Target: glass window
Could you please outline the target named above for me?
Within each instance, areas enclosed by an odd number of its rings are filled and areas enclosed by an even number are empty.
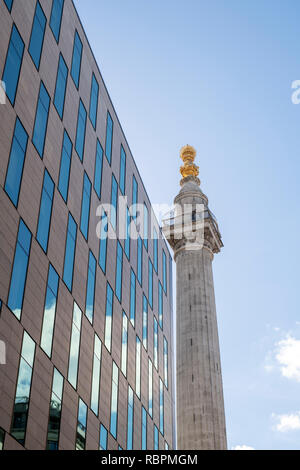
[[[154,365],[157,370],[158,368],[158,323],[155,317],[154,318],[154,325],[153,329],[154,335]]]
[[[13,0],[4,0],[4,2],[6,5],[9,11],[11,12],[12,7],[13,3]]]
[[[68,195],[69,183],[72,154],[72,143],[66,131],[64,131],[63,143],[62,147],[61,160],[59,178],[58,189],[65,202],[67,203]]]
[[[18,203],[22,177],[25,157],[27,148],[28,139],[28,135],[26,132],[19,119],[17,118],[16,120],[13,138],[11,148],[8,166],[5,183],[5,190],[13,204],[17,207]]]
[[[165,292],[166,294],[167,292],[167,272],[166,255],[164,249],[162,253],[163,259],[163,288]]]
[[[93,369],[92,376],[91,405],[91,409],[98,417],[99,411],[99,405],[100,385],[101,363],[102,345],[101,341],[95,333],[94,344]]]
[[[78,111],[77,127],[76,138],[75,148],[78,155],[82,163],[83,160],[84,148],[85,143],[86,123],[87,115],[86,110],[81,99],[80,99]]]
[[[142,407],[142,450],[147,450],[147,413],[144,407]]]
[[[120,244],[118,240],[117,245],[117,252],[116,265],[115,286],[115,292],[116,296],[121,303],[122,299],[122,281],[123,261],[123,252],[121,244]]]
[[[112,328],[113,303],[113,291],[108,282],[107,284],[106,297],[106,304],[105,325],[105,345],[110,353],[111,350]]]
[[[114,230],[116,230],[117,217],[118,191],[118,185],[116,179],[114,175],[112,175],[112,179],[111,196],[111,207],[112,205],[111,214],[111,224]]]
[[[106,157],[109,163],[110,165],[111,163],[112,152],[113,132],[113,122],[110,114],[108,110],[107,112],[107,116],[106,133],[106,144],[105,149]]]
[[[167,442],[165,442],[165,450],[169,450],[169,446]]]
[[[64,0],[53,0],[50,21],[50,27],[52,31],[57,43],[59,42],[60,31],[61,25],[62,16],[64,4]]]
[[[54,104],[57,111],[61,119],[63,119],[64,108],[65,100],[65,96],[67,84],[68,73],[68,69],[62,54],[60,54],[58,68],[56,81],[56,85],[54,99]]]
[[[63,279],[70,292],[72,291],[74,264],[75,253],[77,233],[77,226],[71,214],[69,212],[68,225],[66,242],[65,251],[64,270],[63,275]]]
[[[72,62],[71,71],[71,75],[75,84],[78,90],[79,85],[80,75],[80,73],[82,56],[82,52],[83,46],[77,31],[75,31]]]
[[[111,404],[111,411],[110,428],[110,432],[115,439],[117,438],[117,424],[118,402],[118,389],[119,373],[117,365],[113,361],[112,376],[112,383]]]
[[[143,265],[143,247],[142,240],[139,236],[137,241],[138,245],[137,264],[137,276],[139,284],[142,286]]]
[[[128,320],[126,315],[124,311],[123,312],[122,333],[122,338],[121,359],[121,370],[125,377],[127,376],[127,364],[128,344]]]
[[[81,221],[80,228],[83,235],[86,240],[88,239],[89,222],[90,210],[91,190],[92,186],[90,181],[86,173],[84,171],[83,188],[82,198],[81,215]]]
[[[101,424],[100,429],[100,443],[99,450],[107,450],[107,447],[108,433],[105,427]]]
[[[133,428],[134,408],[134,400],[133,391],[129,385],[128,390],[128,407],[127,428],[127,450],[132,450],[133,448]]]
[[[106,269],[107,249],[107,244],[108,224],[108,218],[105,212],[104,211],[102,212],[101,225],[100,239],[99,256],[99,264],[104,274],[106,273]]]
[[[38,242],[44,251],[47,254],[49,234],[51,220],[52,210],[54,191],[54,183],[47,170],[45,169],[43,185],[40,207],[38,224],[37,235],[36,237]]]
[[[131,239],[130,234],[130,227],[131,219],[129,210],[127,207],[126,212],[126,236],[124,244],[124,250],[127,258],[130,260],[130,243]]]
[[[138,202],[138,185],[135,177],[133,174],[132,183],[132,215],[135,220],[137,216],[137,208],[136,206]]]
[[[17,383],[13,412],[11,428],[11,434],[17,441],[23,445],[25,444],[25,439],[27,424],[32,376],[35,352],[35,343],[25,331],[24,332],[20,362]]]
[[[0,451],[3,450],[4,446],[5,436],[5,432],[1,427],[0,430]]]
[[[169,281],[170,287],[169,298],[169,302],[171,310],[173,309],[173,274],[173,261],[171,256],[169,256]]]
[[[96,260],[92,252],[90,250],[89,255],[88,272],[87,277],[86,300],[86,305],[85,314],[92,325],[93,324],[94,310],[95,289],[96,279]]]
[[[143,232],[143,237],[144,245],[147,251],[148,249],[148,209],[145,203],[144,204],[144,215]]]
[[[159,425],[161,434],[164,435],[164,389],[162,380],[160,379],[159,399],[159,404],[160,414]]]
[[[99,199],[101,199],[102,178],[103,162],[103,150],[101,145],[98,139],[97,138],[96,153],[95,165],[94,182],[94,188]]]
[[[153,260],[154,268],[157,274],[158,270],[158,236],[157,231],[154,227],[153,234]]]
[[[138,398],[140,398],[141,392],[141,342],[137,335],[136,338],[136,394]]]
[[[143,295],[143,345],[147,351],[148,343],[148,303],[147,299],[145,295]]]
[[[39,69],[41,56],[44,39],[45,29],[47,20],[39,2],[39,0],[36,5],[35,15],[34,17],[29,47],[29,53],[38,71]]]
[[[58,275],[54,269],[51,264],[49,264],[48,277],[44,310],[42,331],[41,338],[41,347],[50,359],[52,354],[52,348],[54,327],[55,321],[57,300],[59,281]]]
[[[148,369],[148,411],[151,418],[153,417],[153,367],[152,362],[149,358]]]
[[[87,417],[87,406],[79,397],[78,414],[77,426],[76,439],[76,450],[85,450],[86,443],[86,439]]]
[[[153,266],[151,261],[149,258],[148,267],[148,298],[151,309],[153,309]]]
[[[4,69],[2,79],[6,86],[6,94],[13,107],[14,106],[18,84],[21,66],[23,57],[24,49],[24,43],[15,25],[13,25]]]
[[[46,134],[48,121],[48,117],[50,102],[50,98],[48,93],[42,81],[41,82],[38,101],[37,105],[35,121],[33,134],[33,138],[32,140],[35,147],[41,158],[43,158]]]
[[[135,326],[135,322],[136,304],[136,277],[134,272],[131,268],[130,292],[130,320],[133,326]]]
[[[168,343],[165,337],[164,338],[164,382],[167,389],[168,387]]]
[[[96,129],[97,117],[98,101],[99,93],[99,86],[94,74],[93,72],[92,77],[91,89],[90,100],[90,104],[89,113],[90,119],[94,128],[95,129]]]
[[[158,302],[159,310],[158,308],[159,316],[159,323],[161,328],[163,328],[163,292],[161,283],[159,280],[158,285]]]
[[[159,450],[159,433],[158,429],[156,425],[154,425],[154,450]]]
[[[119,180],[120,190],[123,195],[125,194],[125,190],[126,174],[126,154],[124,149],[122,145],[121,145],[120,164],[120,176]]]
[[[76,390],[77,384],[78,369],[80,346],[81,325],[82,321],[82,313],[77,304],[74,301],[73,316],[72,327],[70,347],[69,359],[68,376],[68,380]]]
[[[21,218],[19,225],[18,235],[14,259],[7,306],[20,321],[21,318],[25,286],[28,266],[32,235]]]
[[[47,435],[47,450],[58,450],[59,439],[60,431],[61,415],[62,405],[63,387],[64,381],[63,377],[56,368],[54,368],[51,399],[49,410],[48,432]]]

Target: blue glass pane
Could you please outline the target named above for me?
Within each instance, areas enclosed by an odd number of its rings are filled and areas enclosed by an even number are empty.
[[[98,194],[99,199],[101,199],[101,194],[102,178],[103,158],[103,149],[98,139],[97,141],[96,152],[95,169],[94,182],[94,186],[97,196]]]
[[[167,292],[167,272],[166,259],[166,255],[163,249],[163,288],[166,294]]]
[[[133,408],[134,404],[133,399],[133,392],[131,388],[129,386],[128,395],[128,409],[127,436],[127,450],[132,450],[133,446]]]
[[[64,60],[61,54],[60,55],[57,76],[55,93],[54,100],[54,104],[61,119],[63,118],[64,107],[65,99],[65,95],[67,83],[68,69]]]
[[[148,337],[148,304],[147,299],[144,294],[143,297],[143,344],[145,348],[146,349],[147,349]]]
[[[154,364],[155,368],[158,369],[158,324],[156,319],[154,317],[154,326],[153,330],[154,336],[154,352],[153,356]]]
[[[110,428],[110,432],[112,435],[116,440],[117,434],[117,423],[118,401],[118,369],[115,363],[113,363],[112,385],[111,402],[111,413]]]
[[[138,281],[142,287],[142,268],[143,254],[143,250],[142,241],[140,237],[138,239],[138,247],[137,266],[137,275]]]
[[[120,167],[120,190],[124,196],[125,193],[125,188],[126,170],[126,154],[122,145],[121,146]]]
[[[90,212],[91,187],[91,184],[88,177],[86,173],[84,173],[83,193],[82,197],[81,218],[81,223],[80,228],[82,233],[86,240],[88,239],[89,218]]]
[[[131,268],[130,292],[130,320],[134,327],[135,322],[136,304],[136,277],[134,272]]]
[[[44,85],[42,81],[41,83],[40,90],[37,107],[33,136],[32,140],[41,158],[43,158],[45,140],[48,120],[48,115],[50,102],[50,98]]]
[[[6,61],[2,78],[2,81],[5,82],[6,90],[6,94],[10,101],[13,106],[14,106],[17,88],[24,49],[24,43],[15,25],[12,26],[12,32],[7,55]]]
[[[131,219],[130,214],[128,209],[127,207],[126,220],[126,225],[127,223],[126,230],[126,235],[125,244],[124,249],[125,247],[125,253],[129,261],[130,257],[130,239],[131,241],[130,234],[130,227]]]
[[[153,308],[153,266],[149,258],[149,263],[148,286],[148,299],[152,310]]]
[[[158,429],[155,425],[154,427],[154,450],[159,450],[159,438]]]
[[[4,0],[4,2],[6,5],[9,11],[11,12],[12,7],[13,3],[13,0]]]
[[[50,224],[51,220],[52,208],[54,189],[54,184],[47,170],[45,170],[44,183],[42,193],[37,234],[37,240],[41,246],[45,253],[47,253],[49,234]]]
[[[118,194],[118,185],[114,175],[112,175],[112,179],[111,198],[112,211],[111,214],[111,224],[114,229],[115,230],[116,230],[117,214]]]
[[[83,160],[84,146],[85,142],[86,122],[87,114],[84,106],[81,100],[80,98],[80,100],[78,112],[77,129],[76,138],[76,143],[75,147],[79,157],[82,162]]]
[[[68,229],[67,234],[65,254],[64,271],[63,275],[63,279],[66,285],[70,291],[72,291],[73,273],[74,264],[75,250],[77,230],[76,224],[71,214],[69,214]]]
[[[82,50],[82,43],[76,30],[75,34],[73,52],[72,62],[71,75],[77,88],[79,87],[80,71],[81,66]]]
[[[94,256],[90,250],[89,256],[88,275],[87,281],[86,304],[86,309],[85,313],[90,322],[93,323],[94,309],[95,284],[96,278],[96,260]]]
[[[123,258],[123,251],[121,246],[119,242],[117,244],[117,262],[116,269],[115,288],[115,292],[118,299],[121,303],[122,293],[122,278]]]
[[[28,139],[28,136],[26,132],[18,118],[17,117],[15,128],[10,155],[8,167],[5,184],[5,190],[12,202],[17,208],[18,202],[21,182],[26,151]]]
[[[58,188],[65,202],[67,202],[68,194],[69,182],[70,170],[72,154],[72,145],[71,141],[68,136],[65,130],[64,132],[64,136],[62,150],[61,158],[61,162]]]
[[[69,358],[68,379],[75,389],[77,385],[77,379],[79,356],[80,340],[81,324],[82,314],[79,308],[75,302],[74,304],[73,317],[73,321],[72,328],[70,349]]]
[[[142,450],[146,450],[147,448],[147,413],[144,407],[142,409]]]
[[[160,282],[159,280],[158,287],[158,295],[159,313],[159,323],[161,328],[163,328],[163,294],[162,287]]]
[[[107,450],[107,441],[108,435],[107,431],[103,425],[101,425],[100,430],[100,450]]]
[[[132,215],[134,219],[135,219],[137,215],[137,211],[136,206],[138,202],[138,185],[135,177],[133,174],[132,185]]]
[[[46,18],[44,13],[41,7],[39,2],[37,2],[36,9],[32,29],[29,47],[29,52],[35,65],[37,69],[39,69],[42,49],[43,45],[45,31],[46,23]]]
[[[107,117],[106,136],[106,144],[105,151],[108,162],[111,164],[112,149],[113,129],[113,122],[111,116],[109,112],[107,112]]]
[[[26,278],[28,265],[28,261],[31,242],[31,234],[25,225],[22,220],[20,222],[18,236],[12,273],[9,293],[8,300],[8,306],[15,316],[20,320],[22,310]]]
[[[106,304],[105,325],[105,345],[110,352],[111,349],[111,344],[112,326],[113,304],[113,292],[109,284],[107,282],[106,300]]]
[[[153,241],[153,262],[155,271],[158,272],[158,237],[156,229],[154,229],[153,236],[154,240]]]
[[[108,224],[108,220],[107,215],[103,212],[101,223],[100,243],[99,252],[99,264],[101,268],[104,273],[106,272],[106,268],[107,248],[107,242]]]
[[[61,25],[62,13],[63,12],[64,0],[53,0],[50,21],[50,27],[52,31],[57,42],[59,42],[60,29]]]
[[[41,347],[48,356],[51,357],[55,317],[59,277],[54,269],[50,263],[49,269],[46,296],[42,331],[41,340]]]
[[[159,423],[160,429],[161,434],[164,435],[164,394],[163,383],[161,379],[160,380],[160,415],[160,419]]]
[[[148,209],[146,205],[144,203],[144,221],[143,226],[144,230],[143,239],[145,247],[148,251]]]
[[[92,78],[91,93],[90,100],[90,104],[89,115],[94,128],[96,129],[97,113],[98,103],[99,89],[99,85],[93,73]]]

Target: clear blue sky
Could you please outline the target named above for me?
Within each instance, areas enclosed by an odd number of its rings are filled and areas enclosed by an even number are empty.
[[[223,235],[224,249],[214,260],[214,269],[229,448],[245,445],[258,449],[300,449],[300,371],[299,244],[300,107],[291,103],[291,83],[300,77],[300,2],[296,0],[109,0],[74,0],[82,21],[152,203],[170,203],[179,190],[179,150],[186,142],[197,148],[202,188],[209,198],[212,211],[216,214]]]

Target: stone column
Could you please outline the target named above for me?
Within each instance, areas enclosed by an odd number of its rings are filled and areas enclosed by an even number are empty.
[[[183,177],[181,183],[182,189],[174,201],[183,217],[176,216],[166,221],[163,230],[174,252],[177,276],[176,280],[177,292],[176,296],[177,358],[177,430],[178,449],[182,450],[227,449],[224,405],[217,320],[212,267],[213,253],[218,253],[223,245],[216,220],[208,208],[208,200],[199,187],[198,170],[191,159],[191,147],[185,147],[182,151],[183,158],[188,152],[188,175],[184,172],[186,165],[181,169]],[[180,232],[183,220],[189,230]],[[199,214],[199,207],[203,208]]]

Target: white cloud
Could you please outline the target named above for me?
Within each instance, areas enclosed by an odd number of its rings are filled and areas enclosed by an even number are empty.
[[[286,338],[280,341],[276,345],[276,360],[280,365],[280,369],[283,376],[300,382],[300,341],[293,337],[288,335]]]
[[[231,450],[255,450],[254,448],[246,445],[238,445],[236,446],[231,448]]]
[[[272,416],[273,420],[277,422],[275,424],[273,427],[274,430],[281,432],[286,432],[291,431],[300,430],[300,412],[294,412],[296,413],[277,415],[273,413]]]

